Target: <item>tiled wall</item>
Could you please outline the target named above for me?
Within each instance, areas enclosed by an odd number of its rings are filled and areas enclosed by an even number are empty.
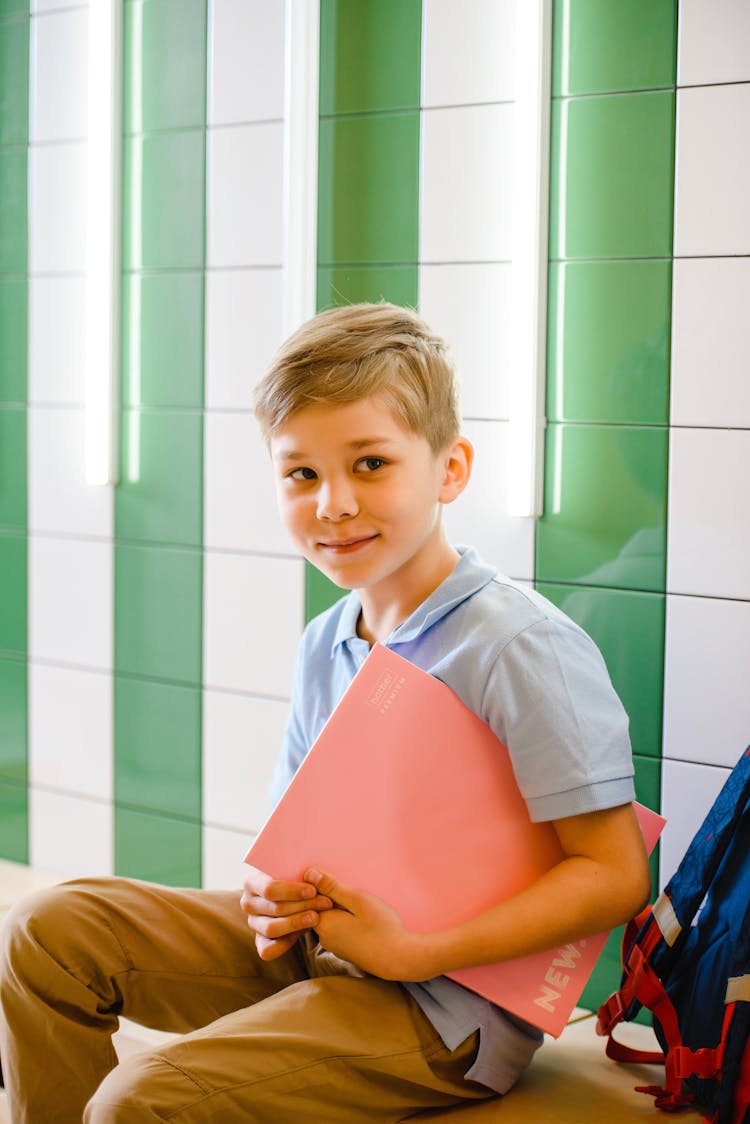
[[[669,505],[662,801],[665,814],[671,818],[663,853],[665,873],[670,872],[731,767],[750,740],[750,587],[750,359],[750,223],[746,187],[750,173],[747,144],[750,115],[750,8],[739,0],[719,0],[708,8],[697,0],[681,0],[679,29],[670,432]]]
[[[27,343],[28,291],[27,213],[29,19],[28,2],[16,2],[0,7],[0,241],[0,576],[0,850],[7,856],[24,862],[28,856],[27,827],[27,624],[26,620],[27,580]]]
[[[203,800],[204,882],[211,885],[239,884],[240,861],[251,833],[259,829],[267,813],[267,791],[287,712],[295,648],[303,623],[304,587],[302,562],[294,555],[274,511],[273,488],[266,454],[250,411],[250,389],[282,337],[282,242],[284,74],[284,6],[271,0],[212,0],[210,12],[208,130],[204,511]]]
[[[86,488],[82,468],[86,98],[84,61],[88,3],[7,0],[0,7],[0,568],[0,852],[64,872],[113,870],[174,881],[237,884],[243,847],[264,818],[266,789],[287,711],[294,650],[305,617],[332,596],[293,553],[275,515],[268,464],[249,409],[249,390],[282,335],[284,7],[278,0],[126,0],[121,484],[115,491]],[[542,521],[510,520],[504,512],[513,119],[512,0],[322,0],[318,305],[380,296],[415,304],[453,343],[462,374],[465,426],[479,453],[472,488],[446,516],[454,540],[472,540],[499,567],[541,588],[587,626],[601,645],[631,717],[640,795],[672,817],[661,853],[666,875],[730,766],[750,738],[750,580],[748,335],[750,228],[745,205],[750,22],[743,0],[683,0],[628,4],[557,0],[555,14],[546,511]]]
[[[672,235],[675,38],[675,0],[656,0],[648,5],[596,5],[578,0],[563,0],[554,6],[551,136],[547,414],[544,515],[537,525],[535,585],[589,631],[598,643],[630,717],[638,797],[651,807],[659,807],[666,555],[669,339]],[[615,968],[619,955],[619,935],[613,935],[584,1001]]]

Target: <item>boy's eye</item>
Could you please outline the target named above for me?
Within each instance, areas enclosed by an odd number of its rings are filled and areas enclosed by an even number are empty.
[[[290,478],[303,481],[311,481],[317,478],[314,470],[308,467],[304,466],[293,470],[289,473]]]
[[[358,471],[366,473],[375,471],[380,468],[386,463],[383,458],[376,456],[368,456],[360,459],[357,463],[356,467]]]

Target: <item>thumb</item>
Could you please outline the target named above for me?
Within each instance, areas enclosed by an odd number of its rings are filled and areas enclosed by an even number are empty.
[[[336,905],[353,912],[358,896],[355,889],[339,881],[329,874],[313,868],[309,868],[304,875],[304,881],[311,883],[316,886],[320,894],[330,897]]]

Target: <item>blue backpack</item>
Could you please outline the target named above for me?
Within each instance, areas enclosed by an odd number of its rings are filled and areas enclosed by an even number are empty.
[[[626,927],[622,945],[623,973],[620,988],[599,1008],[597,1032],[607,1037],[606,1055],[620,1061],[664,1063],[665,1085],[640,1087],[637,1091],[655,1095],[657,1108],[673,1112],[688,1104],[701,1110],[710,1124],[750,1124],[750,791],[750,746],[736,765],[675,872],[657,901]],[[643,1006],[651,1011],[654,1030],[663,1052],[633,1050],[616,1041],[611,1032],[619,1022],[632,1020]]]

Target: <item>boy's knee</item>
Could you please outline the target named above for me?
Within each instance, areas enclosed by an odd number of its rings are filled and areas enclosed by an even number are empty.
[[[144,1051],[125,1059],[107,1075],[87,1105],[83,1117],[84,1124],[132,1124],[168,1118],[182,1108],[186,1109],[204,1097],[204,1091],[181,1069],[172,1065],[163,1054],[151,1054]]]
[[[55,885],[26,895],[10,909],[0,928],[0,987],[3,979],[24,977],[25,968],[38,953],[46,960],[66,959],[72,948],[84,941],[89,922],[100,928],[100,919],[95,903],[95,892],[91,881],[82,881]]]

